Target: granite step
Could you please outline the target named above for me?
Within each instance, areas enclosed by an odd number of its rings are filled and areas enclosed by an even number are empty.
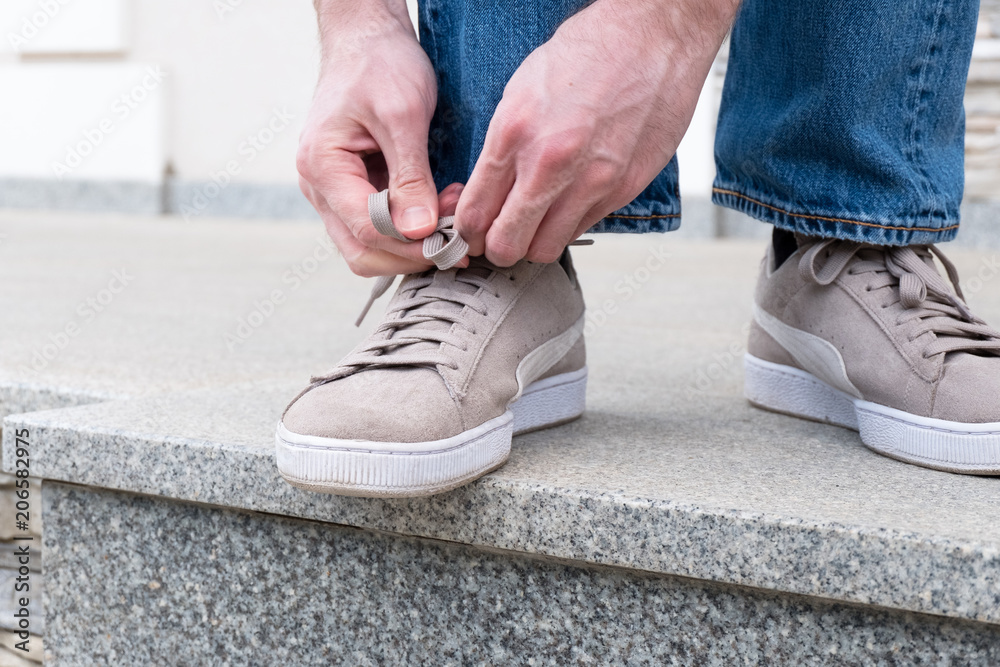
[[[282,408],[309,375],[351,348],[360,334],[350,325],[369,287],[324,253],[319,230],[307,224],[208,222],[191,227],[171,220],[0,217],[0,308],[23,326],[1,332],[0,408],[4,413],[4,469],[10,470],[14,431],[29,432],[32,475],[43,479],[46,658],[53,664],[99,663],[114,655],[142,665],[167,651],[189,665],[217,655],[221,664],[255,664],[262,654],[303,664],[408,662],[564,664],[568,662],[898,664],[951,658],[966,665],[1000,662],[1000,534],[998,481],[924,470],[872,454],[851,431],[754,410],[741,398],[741,364],[760,242],[678,241],[666,236],[604,237],[575,253],[588,301],[589,392],[587,414],[573,424],[516,438],[508,465],[467,487],[432,498],[390,501],[346,498],[303,492],[282,482],[274,467],[273,428]],[[1000,322],[1000,289],[983,276],[970,299],[983,316]],[[89,318],[77,306],[99,298],[117,270],[130,280]],[[974,276],[992,255],[969,251],[954,253],[963,275]],[[50,343],[59,349],[42,369],[32,369],[32,356]],[[80,330],[58,346],[71,320]]]

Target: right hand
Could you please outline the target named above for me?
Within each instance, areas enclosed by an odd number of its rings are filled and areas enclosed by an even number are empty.
[[[300,139],[297,161],[301,189],[319,213],[330,235],[354,273],[366,277],[420,272],[433,265],[423,257],[420,243],[405,243],[377,233],[370,220],[367,205],[368,195],[389,187],[391,213],[395,227],[407,238],[420,239],[434,232],[439,212],[439,199],[429,166],[427,147],[429,126],[436,102],[436,82],[431,63],[417,41],[405,9],[382,7],[376,10],[337,12],[332,1],[330,8],[319,2],[324,51],[319,84]],[[336,29],[325,29],[324,19],[330,20]]]

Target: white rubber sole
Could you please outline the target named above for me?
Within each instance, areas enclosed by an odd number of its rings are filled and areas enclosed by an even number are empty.
[[[817,421],[841,426],[858,431],[864,444],[878,453],[903,461],[930,468],[963,474],[1000,475],[1000,423],[961,423],[923,417],[857,398],[832,387],[806,371],[762,360],[747,353],[745,357],[745,395],[752,404],[765,409]]]
[[[415,443],[385,443],[306,436],[291,433],[279,422],[276,437],[277,465],[282,477],[295,486],[316,492],[365,497],[412,497],[436,494],[464,485],[501,466],[508,459],[513,435],[558,425],[577,418],[584,412],[587,372],[585,367],[577,371],[551,377],[531,384],[504,414],[477,427],[443,440]]]

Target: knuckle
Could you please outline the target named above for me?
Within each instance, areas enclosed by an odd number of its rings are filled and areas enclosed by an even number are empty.
[[[296,154],[296,168],[299,175],[307,181],[313,181],[312,177],[313,173],[312,168],[313,161],[312,156],[312,150],[310,145],[305,143],[301,143]]]
[[[519,143],[527,134],[528,126],[528,122],[527,118],[520,114],[512,114],[504,111],[500,111],[495,115],[490,129],[497,140],[503,145],[507,145]]]
[[[530,249],[526,257],[530,261],[541,263],[552,263],[559,259],[564,249],[557,244],[544,243]]]
[[[537,160],[540,169],[544,171],[560,170],[571,164],[581,148],[574,139],[549,139],[539,147]]]
[[[381,235],[370,225],[366,224],[361,226],[356,230],[355,235],[356,239],[364,246],[370,248],[376,248],[381,240]]]
[[[460,201],[459,209],[456,213],[457,225],[459,229],[463,234],[474,235],[482,234],[489,227],[489,221],[485,212],[481,209],[472,205],[465,205],[464,207]]]
[[[307,179],[302,175],[298,180],[299,187],[302,194],[315,206],[312,195],[313,193],[311,185]]]
[[[405,193],[411,193],[422,192],[428,186],[428,174],[420,167],[413,164],[403,164],[397,169],[393,175],[392,183],[397,191],[401,191]]]
[[[622,171],[615,166],[607,163],[595,163],[591,165],[585,178],[585,182],[589,192],[612,193],[619,188],[623,181],[623,177]]]
[[[356,275],[364,277],[361,271],[361,264],[358,255],[355,253],[344,253],[344,259],[349,269]]]
[[[361,250],[348,253],[344,255],[345,260],[351,272],[358,276],[366,278],[374,277],[375,274],[367,252]]]
[[[378,114],[389,128],[399,128],[410,125],[418,120],[422,123],[425,115],[424,105],[418,98],[401,96],[384,101],[380,106]]]
[[[493,259],[494,263],[503,266],[513,265],[523,257],[522,251],[514,244],[508,241],[501,239],[497,239],[487,244],[489,253]]]

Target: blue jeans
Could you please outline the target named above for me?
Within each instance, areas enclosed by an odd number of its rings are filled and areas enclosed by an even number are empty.
[[[714,202],[794,232],[887,245],[925,244],[950,240],[957,234],[964,181],[964,91],[978,14],[978,0],[796,0],[745,0],[732,32],[730,56],[716,135]],[[431,165],[439,188],[453,182],[466,182],[479,155],[492,114],[511,75],[530,52],[549,39],[561,22],[585,4],[582,0],[420,0],[420,37],[438,75],[439,100],[430,135]],[[592,231],[617,232],[671,231],[680,225],[680,198],[675,157],[633,202],[603,219]]]

